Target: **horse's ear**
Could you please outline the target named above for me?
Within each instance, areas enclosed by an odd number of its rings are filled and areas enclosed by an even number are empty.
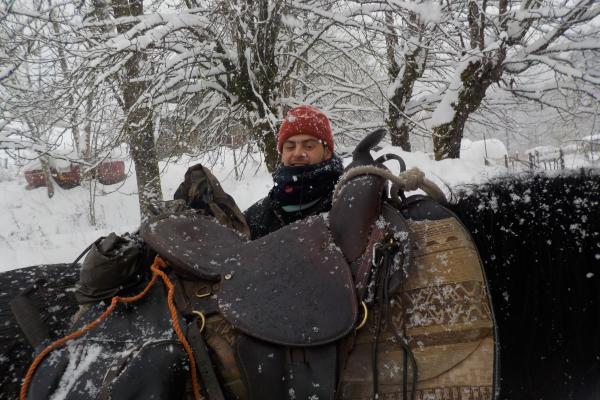
[[[385,136],[387,132],[385,129],[381,128],[370,133],[364,138],[359,142],[352,154],[353,160],[351,164],[346,168],[349,169],[357,166],[366,165],[373,165],[375,162],[370,152],[374,147],[378,145]]]

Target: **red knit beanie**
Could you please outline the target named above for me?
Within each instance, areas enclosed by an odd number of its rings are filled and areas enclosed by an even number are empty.
[[[280,127],[279,131],[277,147],[281,153],[284,142],[289,138],[296,135],[306,134],[314,137],[326,144],[328,149],[333,152],[334,148],[333,136],[329,120],[325,114],[319,110],[309,105],[300,105],[289,110]]]

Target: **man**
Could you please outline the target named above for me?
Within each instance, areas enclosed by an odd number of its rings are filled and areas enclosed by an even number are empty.
[[[281,164],[273,173],[274,186],[266,197],[258,201],[244,212],[253,240],[279,229],[284,226],[305,217],[329,211],[331,207],[331,196],[336,183],[343,172],[342,160],[334,152],[334,141],[329,120],[325,114],[312,106],[301,105],[289,110],[279,129],[277,146],[281,159]]]

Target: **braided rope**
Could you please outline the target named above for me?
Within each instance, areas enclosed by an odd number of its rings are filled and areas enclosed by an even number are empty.
[[[174,287],[164,272],[159,269],[167,267],[165,261],[157,255],[154,261],[150,268],[153,274],[152,278],[143,290],[135,296],[125,297],[116,296],[112,298],[109,306],[100,316],[90,323],[82,328],[55,341],[42,350],[35,358],[27,371],[20,390],[19,399],[26,400],[28,391],[33,375],[38,367],[47,355],[52,351],[60,347],[69,341],[80,337],[96,327],[108,317],[116,308],[119,303],[131,303],[139,300],[146,296],[157,280],[159,276],[168,288],[167,302],[171,317],[173,327],[187,354],[191,365],[192,384],[194,393],[194,400],[200,400],[201,399],[199,386],[197,380],[196,364],[194,360],[193,352],[182,331],[177,318],[177,312],[173,301],[174,293]]]
[[[160,276],[168,290],[167,298],[167,302],[171,317],[173,327],[186,352],[189,359],[193,393],[195,400],[199,400],[201,399],[199,386],[197,376],[197,369],[194,355],[191,347],[182,330],[177,317],[177,311],[174,302],[174,286],[165,273],[156,267],[156,260],[155,262],[151,267],[153,274]],[[162,261],[164,267],[165,263],[158,255],[155,259]]]
[[[340,179],[336,185],[332,199],[333,205],[337,201],[342,187],[352,179],[358,176],[370,174],[379,176],[392,182],[392,197],[396,198],[399,190],[410,191],[421,189],[435,200],[443,204],[448,202],[443,192],[435,183],[425,178],[425,174],[419,169],[414,167],[397,175],[392,174],[389,170],[369,165],[353,168],[346,172]]]

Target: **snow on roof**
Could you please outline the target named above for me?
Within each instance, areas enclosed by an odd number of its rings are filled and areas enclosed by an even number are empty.
[[[499,159],[504,158],[504,156],[508,154],[505,144],[499,139],[490,139],[474,141],[467,139],[462,139],[461,144],[460,159],[483,162],[486,159]]]
[[[600,141],[600,132],[589,135],[586,136],[581,138],[580,140],[585,141],[591,141],[595,142]]]
[[[525,154],[538,154],[541,156],[558,156],[560,150],[558,147],[554,146],[546,145],[542,145],[544,146],[537,146],[532,148],[525,151]]]
[[[564,152],[568,152],[571,153],[576,152],[580,150],[580,147],[578,143],[572,143],[572,142],[561,146]]]

